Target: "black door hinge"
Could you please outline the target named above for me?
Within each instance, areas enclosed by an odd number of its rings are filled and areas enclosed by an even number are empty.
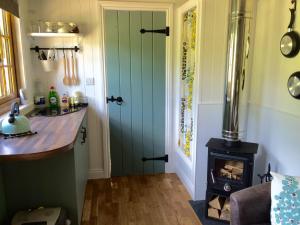
[[[159,161],[163,161],[168,162],[168,155],[164,155],[166,156],[160,157],[149,158],[143,157],[142,160],[143,162],[152,160]]]
[[[170,27],[167,27],[164,29],[151,30],[141,29],[140,31],[142,34],[147,33],[159,33],[167,35],[165,36],[169,36],[170,31],[169,28]]]

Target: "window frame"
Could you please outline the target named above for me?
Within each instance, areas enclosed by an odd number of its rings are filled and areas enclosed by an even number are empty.
[[[0,73],[3,73],[4,68],[10,68],[12,73],[12,85],[13,93],[7,96],[1,97],[0,98],[0,108],[1,106],[0,114],[8,111],[11,103],[15,101],[19,101],[18,94],[18,83],[17,79],[18,79],[16,72],[16,56],[14,51],[14,47],[13,42],[14,44],[13,28],[13,24],[12,19],[13,21],[12,15],[8,12],[4,10],[1,12],[5,13],[6,19],[6,23],[8,35],[4,35],[0,34],[0,42],[2,38],[4,38],[8,39],[8,46],[10,50],[9,52],[11,60],[10,66],[0,65]],[[1,83],[0,81],[0,85],[2,85]]]

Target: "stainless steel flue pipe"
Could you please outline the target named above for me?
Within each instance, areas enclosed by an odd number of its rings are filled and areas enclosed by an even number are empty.
[[[248,87],[250,82],[248,69],[250,42],[251,32],[253,20],[253,16],[256,0],[231,0],[231,8],[229,21],[227,54],[226,65],[225,90],[223,122],[223,137],[230,142],[236,142],[242,139],[245,135],[247,118],[248,104]]]

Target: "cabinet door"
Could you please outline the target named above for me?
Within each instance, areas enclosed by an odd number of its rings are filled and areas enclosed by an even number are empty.
[[[87,181],[88,171],[88,153],[87,134],[86,119],[84,119],[78,135],[77,138],[74,150],[75,152],[75,164],[76,182],[77,202],[78,218],[79,223],[81,220],[82,210],[84,202],[85,193],[85,189]]]

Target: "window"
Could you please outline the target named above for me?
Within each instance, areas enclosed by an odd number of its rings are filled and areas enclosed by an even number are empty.
[[[12,17],[9,13],[5,11],[0,9],[0,108],[2,109],[13,100],[17,98],[17,87],[15,61],[13,51],[13,47],[12,42],[13,44],[12,29]]]

